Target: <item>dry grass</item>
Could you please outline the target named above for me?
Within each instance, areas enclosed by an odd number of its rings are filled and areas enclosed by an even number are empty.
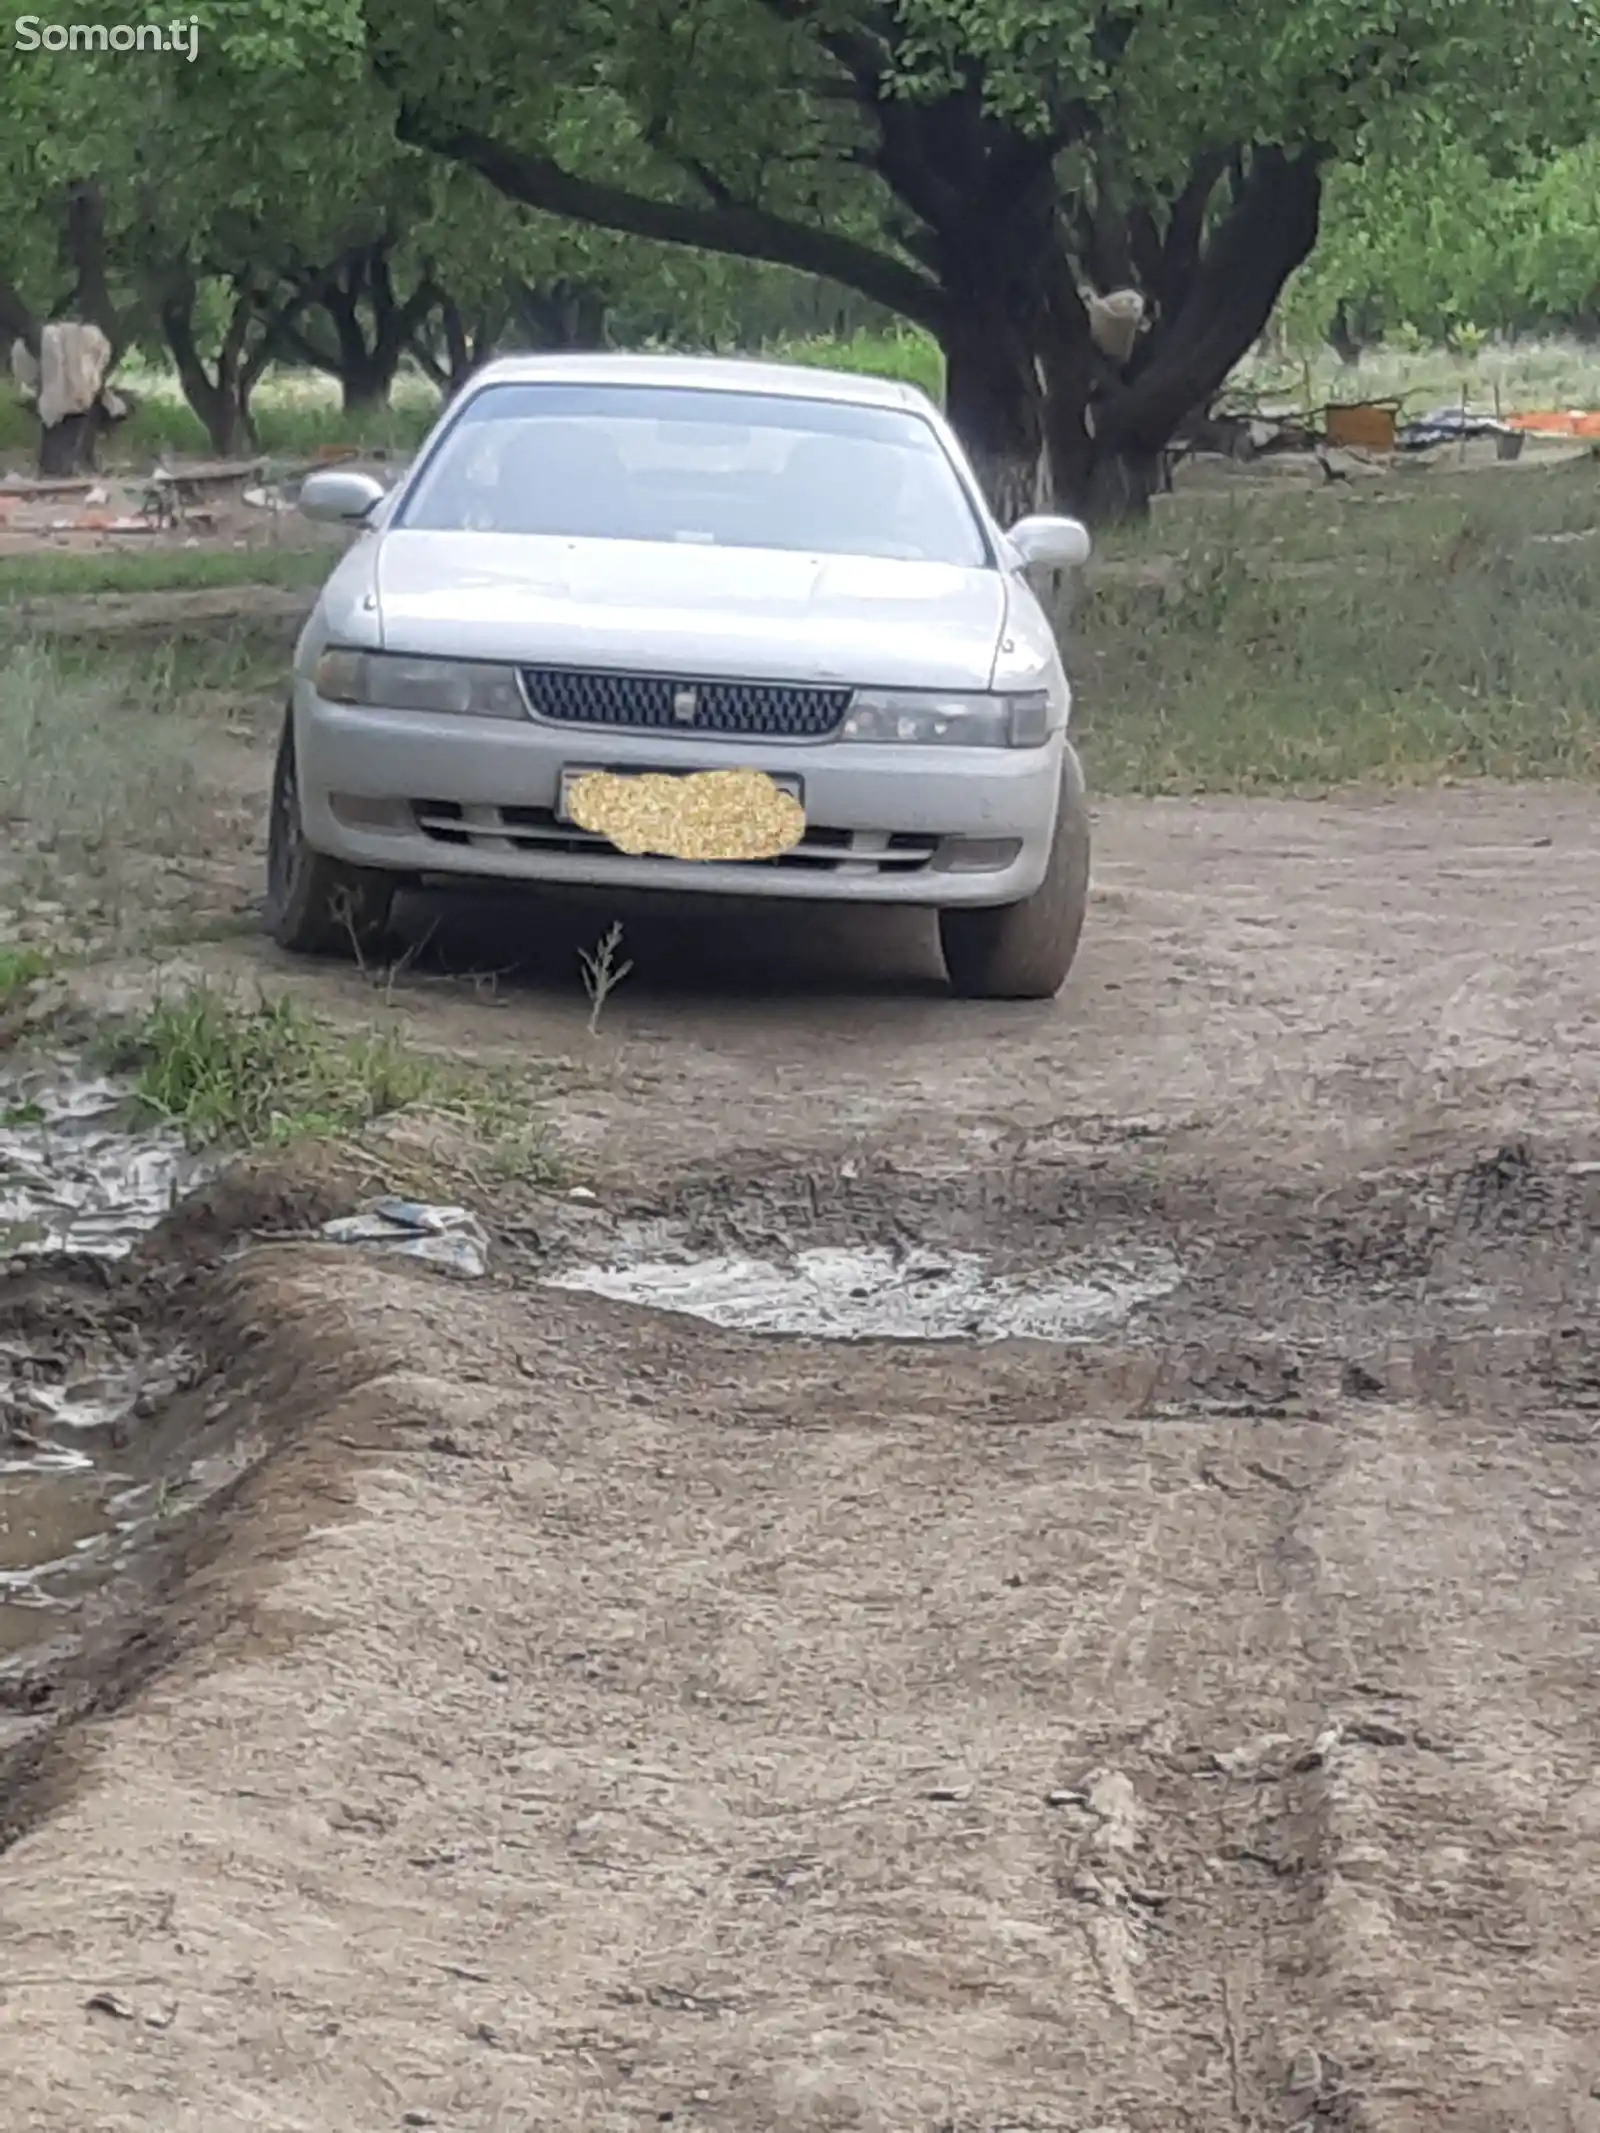
[[[1070,656],[1080,690],[1082,734],[1093,777],[1102,789],[1141,792],[1296,789],[1476,778],[1600,778],[1600,468],[1581,458],[1553,465],[1453,476],[1435,469],[1284,493],[1263,483],[1172,500],[1140,538],[1110,543],[1115,561],[1082,603]]]
[[[78,913],[118,938],[138,922],[140,893],[153,870],[181,853],[194,838],[203,805],[193,765],[193,729],[176,709],[175,669],[169,660],[155,659],[136,668],[64,659],[35,642],[0,648],[0,794],[8,832],[0,859],[0,908],[30,907],[44,922]]]
[[[1413,414],[1434,407],[1466,403],[1481,411],[1600,406],[1600,349],[1571,339],[1556,338],[1489,344],[1472,354],[1444,348],[1373,347],[1355,365],[1344,365],[1326,345],[1280,359],[1255,355],[1240,366],[1233,384],[1270,400],[1296,399],[1314,406],[1365,399],[1401,398]]]

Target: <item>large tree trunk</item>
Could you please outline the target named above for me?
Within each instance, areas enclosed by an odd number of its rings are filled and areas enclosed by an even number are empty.
[[[98,182],[81,181],[70,184],[61,199],[60,257],[73,274],[72,290],[63,310],[65,315],[99,327],[112,346],[107,375],[115,365],[125,337],[124,325],[111,300],[106,264],[105,203]],[[113,426],[113,418],[100,399],[92,407],[48,427],[40,424],[36,460],[37,471],[43,479],[70,479],[96,472],[100,442]],[[36,359],[40,356],[45,315],[35,314],[14,284],[0,275],[0,366],[9,367],[10,345],[18,339]]]
[[[352,417],[387,408],[395,375],[399,365],[398,357],[391,363],[381,363],[368,355],[344,368],[340,377],[342,413]]]
[[[406,342],[396,334],[396,307],[385,261],[364,253],[356,255],[343,271],[330,276],[316,297],[334,329],[337,357],[333,368],[340,384],[342,408],[346,415],[359,415],[386,407]],[[373,316],[370,340],[360,312],[364,295]]]
[[[1046,493],[1042,388],[1030,346],[1002,321],[966,318],[948,333],[944,343],[946,413],[961,440],[995,517],[1006,528],[1036,509]]]
[[[958,324],[945,335],[946,409],[998,520],[1007,527],[1032,512],[1062,509],[1091,521],[1106,522],[1141,515],[1162,481],[1162,452],[1122,446],[1098,433],[1109,366],[1094,348],[1086,310],[1073,287],[1062,284],[1060,306],[1051,314],[1030,297],[1023,306],[992,290],[985,306],[968,296],[958,311]]]
[[[69,479],[96,472],[99,441],[110,425],[104,410],[98,402],[85,413],[67,416],[53,427],[41,426],[37,459],[37,473],[44,479]]]
[[[990,184],[944,190],[930,181],[923,162],[970,152],[970,113],[965,106],[944,118],[927,111],[886,121],[887,175],[923,202],[923,212],[940,223],[926,253],[946,295],[940,338],[945,365],[946,412],[960,437],[997,519],[1006,526],[1051,503],[1050,471],[1046,449],[1046,378],[1038,359],[1048,324],[1049,287],[1056,245],[1056,200],[1047,160],[1021,149],[998,167],[986,163]]]
[[[1077,514],[1091,525],[1114,524],[1147,516],[1153,498],[1167,487],[1165,451],[1153,453],[1137,448],[1125,449],[1107,441],[1093,451],[1084,483],[1075,501]]]
[[[1288,278],[1310,256],[1318,234],[1322,185],[1321,163],[1314,155],[1273,148],[1258,149],[1236,160],[1227,207],[1206,244],[1175,287],[1173,308],[1159,317],[1122,386],[1107,395],[1098,433],[1121,454],[1156,454],[1166,448],[1186,418],[1209,404],[1265,328]]]
[[[98,326],[111,344],[113,369],[124,352],[130,323],[118,309],[111,294],[106,233],[106,204],[99,180],[77,180],[66,189],[61,253],[74,276],[73,286],[63,308],[64,314]]]

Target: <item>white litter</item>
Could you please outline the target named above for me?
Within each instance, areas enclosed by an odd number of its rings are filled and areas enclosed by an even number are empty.
[[[466,1278],[479,1278],[488,1271],[489,1237],[477,1218],[467,1209],[386,1197],[369,1202],[355,1214],[333,1219],[322,1224],[321,1234],[334,1242],[362,1246],[425,1262]]]

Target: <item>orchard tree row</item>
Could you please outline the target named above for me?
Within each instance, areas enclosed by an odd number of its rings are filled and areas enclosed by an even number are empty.
[[[912,322],[942,350],[948,408],[1002,514],[1051,497],[1100,517],[1141,507],[1165,446],[1262,334],[1289,285],[1335,329],[1354,305],[1428,329],[1536,313],[1529,274],[1583,285],[1593,192],[1563,221],[1595,166],[1588,137],[1600,73],[1599,0],[1138,0],[196,0],[197,54],[5,51],[0,68],[0,332],[34,345],[47,318],[92,318],[118,348],[162,348],[219,451],[249,441],[251,389],[272,361],[311,363],[338,377],[350,407],[382,399],[407,356],[450,390],[490,348],[652,337],[704,344],[871,318]],[[1093,331],[1091,297],[1127,288],[1143,297],[1143,328],[1125,355]],[[169,0],[124,0],[104,20],[170,22]],[[1511,226],[1538,233],[1543,253],[1501,241]]]
[[[377,83],[358,45],[293,46],[272,63],[219,29],[189,71],[171,56],[0,55],[0,247],[0,359],[15,339],[36,352],[44,323],[66,317],[99,325],[119,357],[133,350],[169,364],[219,455],[252,447],[251,395],[272,363],[309,367],[335,378],[348,413],[382,405],[407,358],[449,393],[498,346],[552,349],[601,345],[609,336],[716,344],[739,336],[848,329],[873,315],[848,293],[713,255],[647,245],[517,207],[461,167],[398,141],[394,99]]]

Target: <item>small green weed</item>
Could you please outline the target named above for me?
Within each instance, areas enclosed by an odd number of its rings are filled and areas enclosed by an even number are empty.
[[[101,1048],[105,1067],[133,1076],[131,1103],[136,1117],[177,1127],[195,1148],[238,1148],[281,1145],[307,1137],[348,1138],[380,1120],[409,1112],[451,1117],[492,1145],[505,1172],[531,1173],[539,1167],[541,1135],[526,1084],[466,1071],[414,1049],[393,1031],[339,1029],[288,994],[243,1005],[215,987],[202,984],[156,1004],[137,1024],[114,1033]]]
[[[134,1073],[133,1104],[145,1117],[180,1127],[194,1146],[274,1144],[309,1135],[348,1135],[386,1115],[448,1096],[447,1072],[386,1032],[340,1033],[288,995],[243,1008],[218,989],[202,984],[155,1005],[138,1025],[111,1040],[106,1063],[115,1070]]]
[[[579,958],[585,991],[590,1001],[589,1034],[596,1036],[607,999],[612,991],[632,972],[632,960],[617,961],[622,939],[622,926],[614,921],[592,951],[579,950]]]
[[[52,957],[43,949],[32,945],[0,946],[0,1016],[17,1003],[32,985],[49,974],[54,966]]]

